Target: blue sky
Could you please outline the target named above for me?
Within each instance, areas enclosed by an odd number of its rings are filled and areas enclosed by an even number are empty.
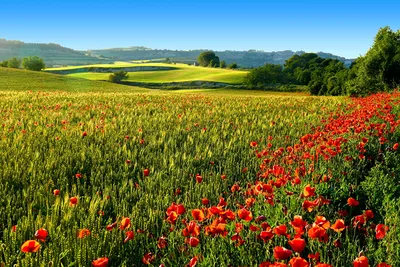
[[[226,1],[210,0],[196,1],[167,0],[161,1],[136,0],[128,1],[80,1],[32,0],[28,1],[14,0],[0,0],[0,38],[42,43],[53,42],[68,47],[80,50],[132,46],[146,46],[150,48],[188,50],[193,49],[242,50],[254,49],[268,51],[288,50],[314,52],[323,51],[351,58],[364,54],[372,44],[374,36],[380,27],[389,26],[394,30],[400,29],[400,1],[368,1],[348,0],[326,1],[322,0],[272,1]]]

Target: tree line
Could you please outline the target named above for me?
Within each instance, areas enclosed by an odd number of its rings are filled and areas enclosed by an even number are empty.
[[[22,59],[22,60],[15,57],[8,60],[6,60],[2,62],[0,62],[0,67],[13,68],[17,68],[15,69],[21,68],[21,64],[24,69],[25,69],[33,71],[40,71],[45,68],[45,64],[43,60],[40,58],[36,56],[30,56]]]
[[[251,88],[262,88],[274,84],[289,84],[306,85],[312,95],[365,95],[376,92],[392,90],[400,85],[400,29],[396,32],[392,31],[389,26],[379,29],[372,46],[365,55],[358,57],[347,69],[344,63],[336,59],[324,59],[313,53],[308,53],[301,55],[295,55],[288,59],[282,67],[282,65],[268,64],[251,70],[245,79],[245,85]]]

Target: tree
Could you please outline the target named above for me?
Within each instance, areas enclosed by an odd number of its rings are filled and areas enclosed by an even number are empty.
[[[42,59],[36,56],[29,57],[25,58],[22,60],[22,65],[25,69],[33,71],[40,71],[45,68],[45,64]]]
[[[214,52],[211,51],[207,51],[202,53],[198,56],[197,60],[200,66],[201,66],[205,67],[210,66],[211,61],[214,59],[214,65],[217,61],[218,63],[217,67],[218,65],[219,67],[219,57],[216,56]]]
[[[14,58],[9,59],[7,63],[7,67],[10,68],[20,68],[21,62],[22,61],[18,59],[14,57]]]
[[[245,78],[245,84],[246,84],[251,87],[261,87],[265,85],[281,83],[285,81],[284,80],[283,69],[281,65],[270,64],[266,64],[265,66],[253,69],[249,72]]]
[[[393,32],[388,26],[380,29],[375,37],[373,46],[368,51],[365,56],[358,58],[354,67],[352,68],[350,77],[352,78],[346,83],[347,93],[353,95],[363,95],[380,91],[388,91],[400,85],[400,30]]]
[[[119,83],[123,80],[128,79],[129,77],[128,73],[125,71],[117,71],[119,72],[114,72],[114,73],[109,75],[109,81],[115,83]]]
[[[218,56],[214,57],[211,61],[210,60],[209,67],[211,67],[215,68],[220,66],[220,60]]]
[[[4,60],[6,61],[0,62],[0,67],[8,67],[8,60]]]
[[[229,65],[228,66],[229,69],[237,69],[238,67],[237,63],[233,62],[235,63],[232,63]]]
[[[226,62],[227,61],[223,60],[221,61],[220,62],[220,68],[226,68],[227,66]]]

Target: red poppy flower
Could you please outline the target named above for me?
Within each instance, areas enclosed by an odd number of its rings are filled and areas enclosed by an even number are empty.
[[[192,247],[197,247],[200,242],[200,240],[198,238],[194,237],[189,237],[191,238],[187,238],[185,241],[185,243],[189,244]]]
[[[76,205],[78,202],[78,198],[76,197],[71,197],[70,200],[70,206]]]
[[[389,228],[383,224],[378,224],[375,229],[376,234],[376,238],[378,239],[382,239],[386,236],[386,232]]]
[[[120,229],[123,230],[130,227],[130,222],[131,224],[130,218],[125,217],[121,220]]]
[[[82,137],[86,137],[87,136],[87,132],[83,132],[82,135]]]
[[[228,177],[224,174],[222,174],[221,177],[222,180],[224,180]]]
[[[34,240],[27,240],[21,247],[21,251],[25,253],[36,252],[40,249],[40,243]]]
[[[318,238],[321,242],[325,238],[327,234],[325,229],[317,225],[313,225],[308,231],[308,236],[313,239],[314,239]]]
[[[316,219],[315,224],[324,228],[324,229],[328,229],[330,226],[330,222],[323,216],[316,216]]]
[[[82,178],[82,174],[78,173],[75,175],[76,180],[77,179],[78,179]]]
[[[346,227],[344,221],[345,220],[339,219],[338,219],[330,228],[336,232],[338,232],[338,233],[343,231],[343,229],[344,231]]]
[[[259,144],[255,141],[251,141],[253,142],[250,142],[250,146],[253,147],[257,147],[258,145]]]
[[[359,204],[359,202],[355,199],[351,197],[349,199],[348,197],[347,203],[349,206],[354,207],[358,206]]]
[[[306,243],[304,239],[300,238],[295,238],[288,242],[291,247],[295,252],[300,253],[303,251],[306,245]]]
[[[190,221],[186,228],[184,228],[182,232],[183,236],[199,236],[200,234],[200,226],[194,221]]]
[[[374,214],[372,210],[366,210],[364,213],[364,214],[367,219],[371,219],[374,218]]]
[[[155,259],[155,255],[154,255],[150,252],[149,252],[145,254],[142,259],[142,263],[146,265],[148,265],[152,263]]]
[[[196,256],[192,258],[191,259],[187,265],[185,266],[188,267],[195,267],[197,263],[198,259]]]
[[[126,243],[130,240],[134,239],[134,232],[132,231],[127,231],[126,234],[126,238],[124,239],[124,243]]]
[[[203,221],[205,217],[205,216],[202,210],[198,209],[194,209],[193,211],[192,209],[192,215],[194,219],[195,220],[199,221]]]
[[[168,242],[165,236],[161,236],[158,240],[157,247],[160,249],[165,249],[167,247],[168,243]]]
[[[144,177],[145,177],[149,176],[150,172],[148,169],[144,169],[143,172]]]
[[[43,242],[45,242],[48,236],[48,231],[46,230],[47,229],[41,228],[35,232],[35,238]]]
[[[397,144],[396,142],[393,146],[393,150],[396,150],[394,151],[398,150],[399,146],[398,142]]]
[[[259,236],[264,242],[266,242],[270,240],[274,237],[274,232],[273,234],[271,229],[270,231],[262,231]]]
[[[275,235],[276,234],[282,236],[286,236],[287,234],[287,229],[286,225],[281,225],[274,228]]]
[[[93,261],[92,262],[92,266],[95,267],[106,267],[108,265],[109,261],[109,259],[105,257],[103,258],[99,258]]]
[[[364,256],[361,256],[357,258],[353,261],[353,266],[356,267],[368,267],[368,265],[369,267],[368,258]]]
[[[313,267],[334,267],[332,265],[323,263],[318,263],[318,264]]]
[[[292,251],[283,247],[277,246],[273,249],[273,254],[275,259],[278,260],[285,260],[289,258],[292,254]]]
[[[315,192],[316,188],[315,187],[311,187],[310,184],[307,184],[304,189],[303,192],[303,196],[306,198],[311,197],[316,195]]]
[[[251,221],[253,219],[253,215],[252,215],[251,211],[246,210],[245,208],[238,210],[238,216],[242,219],[246,221]]]
[[[203,198],[202,200],[202,204],[205,206],[209,205],[209,199],[207,198]]]
[[[294,267],[308,267],[309,265],[309,263],[304,259],[300,257],[296,257],[292,258],[289,262],[289,266]]]
[[[60,194],[60,190],[59,189],[55,189],[53,192],[54,195],[57,196]]]
[[[196,177],[196,182],[198,183],[202,183],[203,179],[203,177],[201,175],[197,174]]]
[[[384,263],[380,263],[375,267],[392,267],[392,266],[388,264],[383,262]]]
[[[80,240],[81,239],[85,237],[90,235],[91,233],[89,229],[83,228],[85,229],[81,229],[78,233],[77,236]]]

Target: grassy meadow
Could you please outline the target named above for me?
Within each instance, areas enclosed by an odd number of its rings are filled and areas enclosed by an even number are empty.
[[[399,231],[400,186],[398,144],[400,137],[400,93],[380,94],[364,98],[332,97],[312,97],[302,94],[287,94],[225,89],[168,91],[152,90],[50,74],[0,69],[0,266],[198,266],[299,266],[303,267],[356,266],[400,266]]]
[[[208,68],[192,66],[185,64],[146,63],[132,63],[116,62],[116,64],[104,64],[81,66],[74,66],[62,68],[57,68],[47,69],[47,71],[73,70],[75,69],[95,67],[100,68],[112,68],[135,67],[164,67],[175,68],[170,70],[141,71],[133,72],[129,72],[129,77],[126,81],[130,82],[153,83],[189,82],[194,81],[217,82],[231,84],[241,84],[248,71],[233,70],[216,68]],[[79,78],[83,78],[93,80],[108,80],[110,73],[82,72],[84,73],[78,73],[68,74],[67,76]]]

